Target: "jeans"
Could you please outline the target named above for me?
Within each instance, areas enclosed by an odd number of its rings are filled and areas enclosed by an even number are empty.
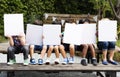
[[[25,59],[23,60],[28,59],[29,47],[30,46],[25,45],[23,46],[18,46],[20,47],[12,46],[8,47],[7,52],[8,50],[8,58],[11,59],[15,59],[15,54],[22,53],[23,53],[24,58]]]

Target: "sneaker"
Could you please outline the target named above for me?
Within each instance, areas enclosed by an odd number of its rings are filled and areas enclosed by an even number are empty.
[[[102,61],[103,66],[104,65],[108,65],[108,62],[106,61]]]
[[[38,59],[38,64],[41,65],[43,64],[43,59]]]
[[[50,60],[48,58],[45,63],[45,64],[49,65],[50,64]]]
[[[88,59],[83,59],[82,58],[81,63],[83,66],[87,66],[88,65],[87,60]]]
[[[34,58],[31,58],[30,60],[30,64],[34,65],[35,63],[36,65],[36,62]]]
[[[108,62],[114,65],[118,65],[118,63],[117,62],[113,60],[114,61],[109,60]]]
[[[27,59],[25,59],[23,65],[27,66],[28,64],[29,66],[29,60]]]
[[[58,58],[56,59],[55,59],[54,63],[57,64],[61,63],[60,62]]]
[[[97,59],[92,59],[92,64],[95,66],[97,66]]]
[[[63,62],[61,63],[64,65],[66,65],[68,62],[68,58],[64,58]]]
[[[11,65],[12,65],[17,62],[16,61],[14,58],[13,60],[8,60],[10,61],[6,64]]]
[[[69,59],[69,64],[73,64],[74,63],[74,59],[75,58],[71,57]]]

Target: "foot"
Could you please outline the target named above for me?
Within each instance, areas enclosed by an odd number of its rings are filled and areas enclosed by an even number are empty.
[[[43,59],[38,59],[38,64],[41,65],[43,64]]]
[[[108,65],[108,62],[106,61],[102,61],[103,66],[104,65]]]
[[[29,60],[27,59],[25,59],[23,65],[27,66],[28,64],[29,66]]]
[[[95,66],[97,66],[97,59],[92,59],[92,64]]]
[[[88,65],[87,60],[88,59],[83,59],[82,58],[81,63],[83,66],[87,66]]]
[[[48,58],[45,63],[47,65],[51,64],[50,63],[50,60]]]
[[[109,60],[108,62],[114,65],[118,65],[118,62],[117,62],[113,60]]]
[[[11,58],[7,64],[10,65],[12,65],[17,62],[15,61],[17,60],[13,59],[11,60]]]
[[[61,63],[60,62],[59,59],[55,59],[54,63],[57,64]]]
[[[75,58],[71,57],[69,59],[69,64],[73,64],[74,63],[74,59]]]
[[[33,58],[30,59],[30,64],[35,65],[36,63],[35,59]]]
[[[64,58],[63,62],[61,63],[64,65],[68,64],[68,58]]]

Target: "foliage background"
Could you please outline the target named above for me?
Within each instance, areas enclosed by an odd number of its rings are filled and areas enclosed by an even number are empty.
[[[4,37],[3,37],[2,37],[4,33],[4,25],[3,18],[4,14],[8,14],[11,13],[9,14],[19,13],[23,13],[24,17],[24,21],[25,27],[26,29],[26,24],[29,23],[33,23],[34,20],[37,19],[43,20],[44,14],[45,13],[53,13],[70,14],[87,14],[89,13],[94,15],[98,15],[100,9],[102,11],[102,15],[105,17],[115,18],[114,17],[114,16],[112,12],[109,4],[107,0],[0,0],[0,40],[1,42],[2,38],[4,39]],[[116,0],[112,0],[114,5],[116,5]],[[100,8],[104,6],[106,8]]]

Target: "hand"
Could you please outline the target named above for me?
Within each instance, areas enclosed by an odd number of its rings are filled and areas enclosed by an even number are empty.
[[[23,32],[19,33],[18,37],[19,36],[21,37],[25,36],[25,33],[21,33]]]
[[[11,38],[12,36],[8,34],[9,35],[6,35],[7,38]]]

